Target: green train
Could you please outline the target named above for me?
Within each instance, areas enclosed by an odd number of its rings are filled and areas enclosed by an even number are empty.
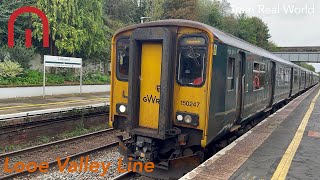
[[[127,158],[131,157],[133,161],[154,162],[156,168],[153,175],[162,177],[178,178],[198,165],[205,159],[205,155],[211,153],[218,147],[224,146],[224,139],[231,134],[242,135],[251,125],[255,118],[264,112],[271,112],[274,108],[293,97],[298,95],[319,82],[319,75],[282,59],[267,51],[210,26],[197,22],[186,20],[162,20],[143,24],[132,25],[119,30],[113,37],[112,46],[111,71],[110,125],[118,129],[124,129],[131,135],[131,139],[125,140],[120,137],[119,151]]]

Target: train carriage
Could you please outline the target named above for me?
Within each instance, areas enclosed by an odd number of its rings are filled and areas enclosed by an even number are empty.
[[[131,136],[131,140],[124,140],[120,137],[119,151],[127,158],[131,157],[133,161],[154,162],[156,166],[156,172],[171,177],[178,177],[195,167],[204,160],[206,152],[212,152],[217,146],[221,146],[221,139],[231,133],[245,131],[255,117],[264,112],[269,111],[275,106],[300,93],[317,82],[311,80],[311,72],[278,57],[269,52],[223,32],[210,26],[197,22],[185,20],[163,20],[130,26],[119,30],[114,36],[112,42],[111,86],[110,123],[114,128],[125,129]],[[169,171],[180,167],[182,171]],[[312,74],[314,79],[318,78],[317,74]]]

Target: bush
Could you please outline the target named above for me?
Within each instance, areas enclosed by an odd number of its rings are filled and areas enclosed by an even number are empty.
[[[19,63],[13,62],[9,60],[5,60],[5,61],[0,63],[0,76],[4,78],[13,78],[15,77],[23,71],[23,70],[20,65]]]
[[[103,84],[110,83],[110,77],[107,75],[105,75],[99,72],[100,73],[89,73],[86,75],[85,75],[84,79],[84,83],[89,84]]]
[[[34,58],[35,54],[35,48],[26,48],[23,41],[17,41],[14,48],[9,48],[6,46],[1,47],[0,50],[0,61],[2,60],[6,60],[10,59],[13,60],[21,65],[21,67],[25,69],[29,69],[30,67],[30,61]]]
[[[40,71],[32,70],[28,70],[24,72],[19,78],[21,78],[25,83],[23,84],[28,85],[35,85],[42,84],[43,82],[43,75]]]
[[[54,74],[48,74],[47,76],[46,74],[46,79],[48,80],[46,80],[48,84],[63,84],[65,80],[64,77],[65,76]]]
[[[43,76],[42,72],[34,70],[27,70],[14,77],[4,77],[0,76],[0,85],[11,86],[27,86],[34,85],[41,86],[43,82]],[[53,85],[74,84],[78,84],[79,82],[79,76],[77,76],[71,75],[71,73],[67,76],[66,77],[64,73],[57,74],[53,74],[50,73],[46,74],[46,84],[49,85]],[[110,76],[99,73],[90,73],[84,76],[83,84],[105,84],[110,83]]]

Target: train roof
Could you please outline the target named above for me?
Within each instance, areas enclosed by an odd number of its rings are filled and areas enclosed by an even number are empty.
[[[238,48],[258,55],[277,61],[284,64],[290,65],[295,67],[300,68],[306,71],[312,72],[289,61],[283,59],[266,50],[245,41],[230,34],[224,32],[218,29],[211,26],[207,25],[206,24],[194,21],[181,19],[170,19],[166,20],[163,20],[147,22],[142,24],[137,24],[126,27],[119,30],[116,34],[130,30],[138,28],[146,27],[165,26],[181,26],[195,28],[204,30],[210,32],[218,39],[222,42],[224,43]]]

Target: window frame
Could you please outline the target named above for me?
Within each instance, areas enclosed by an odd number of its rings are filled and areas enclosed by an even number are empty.
[[[253,63],[252,76],[253,74],[253,77],[255,72],[261,74],[265,75],[264,76],[264,79],[266,79],[266,63],[262,62],[254,61]],[[254,84],[253,82],[252,86],[254,92],[264,90],[265,88],[265,81],[263,85],[263,86],[258,89],[255,89]],[[259,65],[259,69],[258,67],[259,70],[255,70],[254,67],[255,64],[258,64]],[[260,66],[263,65],[264,67],[264,71],[261,71],[260,68],[261,70]]]
[[[177,46],[176,65],[176,83],[180,85],[180,86],[189,87],[194,87],[199,88],[203,87],[206,82],[207,78],[207,68],[209,57],[209,39],[207,35],[203,33],[194,33],[192,34],[184,34],[179,37],[177,43],[178,48]],[[202,83],[198,85],[186,84],[182,83],[179,81],[180,57],[180,53],[181,49],[187,48],[189,46],[185,45],[180,45],[180,43],[183,39],[189,37],[201,37],[205,39],[205,45],[192,45],[192,47],[198,49],[202,49],[205,51],[205,55],[203,67],[203,79]]]
[[[236,58],[230,56],[228,57],[227,68],[227,74],[226,72],[227,76],[227,89],[228,92],[236,90],[235,89],[235,68]],[[232,77],[230,77],[228,73],[229,73],[229,62],[231,59],[233,63],[231,64],[233,64],[232,69]],[[232,87],[230,90],[228,86],[229,82],[228,81],[231,80],[232,80]]]
[[[119,65],[118,52],[119,54],[118,44],[120,40],[128,40],[129,42],[129,49],[130,47],[130,37],[128,36],[122,36],[118,38],[117,37],[116,44],[116,52],[115,56],[116,62],[116,76],[119,81],[128,82],[129,77],[129,71],[128,73],[127,77],[125,78],[126,77],[121,77],[120,72],[120,68],[119,70],[120,66],[119,67],[120,63]],[[128,68],[128,72],[129,70]],[[130,57],[129,58],[130,60]]]

